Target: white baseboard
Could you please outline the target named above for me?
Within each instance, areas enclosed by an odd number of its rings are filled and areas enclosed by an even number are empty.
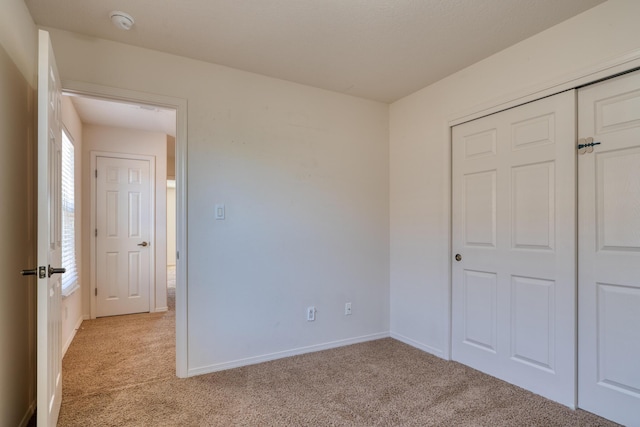
[[[164,306],[166,307],[160,307],[156,308],[152,311],[150,311],[151,313],[162,312],[166,312],[168,311],[168,307]]]
[[[392,332],[390,334],[391,338],[393,338],[406,344],[426,352],[434,355],[441,358],[446,359],[445,355],[443,350],[430,346],[399,334]]]
[[[77,331],[80,327],[83,321],[85,316],[80,316],[74,328],[67,341],[64,345],[62,351],[62,358],[65,355],[76,334]]]
[[[226,362],[190,369],[188,371],[188,376],[194,376],[246,366],[283,358],[335,348],[375,340],[390,337],[389,332],[378,333],[352,338],[303,347],[268,354]]]
[[[26,427],[35,411],[36,406],[36,402],[34,399],[29,406],[23,418],[19,424],[19,427]]]

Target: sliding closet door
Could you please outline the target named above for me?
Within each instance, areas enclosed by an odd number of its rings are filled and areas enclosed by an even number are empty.
[[[575,141],[576,103],[574,91],[569,91],[454,127],[453,142],[452,330],[452,355],[455,360],[569,406],[575,406],[576,312],[576,162]]]
[[[579,138],[591,137],[596,144],[591,151],[578,155],[579,188],[579,407],[629,426],[640,426],[640,73],[636,72],[579,90]]]

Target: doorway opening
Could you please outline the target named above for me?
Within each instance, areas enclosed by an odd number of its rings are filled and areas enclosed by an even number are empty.
[[[96,290],[101,294],[96,282],[96,186],[95,175],[99,158],[148,158],[152,164],[151,187],[151,222],[153,226],[153,240],[140,240],[149,244],[143,249],[151,249],[149,309],[142,311],[158,312],[167,311],[174,300],[176,314],[176,374],[180,377],[187,377],[186,278],[186,100],[76,82],[65,82],[64,94],[74,108],[82,127],[80,146],[81,173],[78,178],[82,183],[82,245],[83,285],[81,308],[85,319],[99,317],[96,307]]]

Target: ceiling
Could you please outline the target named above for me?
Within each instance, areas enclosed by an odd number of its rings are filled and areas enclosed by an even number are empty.
[[[603,0],[182,0],[178,1],[160,0],[24,0],[37,24],[179,55],[334,91],[384,102],[392,102],[537,33],[605,1]],[[135,24],[130,31],[119,30],[110,23],[109,15],[112,10],[121,10],[135,17]]]
[[[72,95],[71,99],[82,123],[148,131],[161,132],[175,137],[176,133],[176,111],[171,109],[166,109],[154,107],[79,96]]]

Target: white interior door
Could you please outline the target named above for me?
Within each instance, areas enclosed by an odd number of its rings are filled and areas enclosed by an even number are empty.
[[[46,31],[39,31],[38,101],[38,211],[37,260],[38,264],[37,305],[37,423],[39,427],[56,425],[61,403],[62,382],[61,361],[61,274],[55,274],[53,269],[61,267],[61,98],[61,86],[49,36]]]
[[[453,229],[452,242],[453,254],[460,254],[452,262],[452,358],[462,363],[571,407],[575,407],[576,325],[576,219],[575,91],[569,91],[454,127],[452,152],[453,166]]]
[[[152,209],[150,165],[149,160],[108,157],[97,157],[96,198],[96,222],[97,226],[96,247],[96,317],[146,312],[150,311],[151,260],[154,249],[152,245]]]
[[[640,426],[640,72],[635,72],[579,90],[579,137],[584,138],[591,137],[600,144],[593,147],[593,152],[578,155],[579,188],[579,406],[617,422],[631,426]]]

